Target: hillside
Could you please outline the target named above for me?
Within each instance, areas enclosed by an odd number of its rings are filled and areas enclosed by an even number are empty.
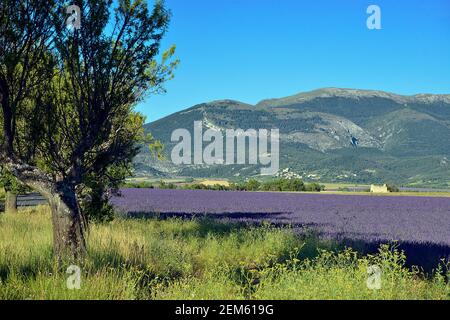
[[[236,101],[229,100],[215,101],[197,105],[146,125],[145,129],[165,144],[166,161],[155,161],[145,147],[135,160],[135,167],[138,175],[145,175],[241,178],[260,174],[258,166],[246,165],[209,166],[205,165],[173,166],[170,161],[170,152],[175,144],[169,141],[173,130],[183,128],[193,131],[193,122],[202,120],[205,127],[220,128],[263,129],[280,128],[280,169],[287,168],[308,180],[367,183],[388,182],[407,185],[433,185],[450,186],[450,95],[437,95],[425,94],[405,96],[379,91],[327,88],[279,99],[264,100],[254,106]],[[351,137],[357,138],[359,143],[356,149],[351,143]]]

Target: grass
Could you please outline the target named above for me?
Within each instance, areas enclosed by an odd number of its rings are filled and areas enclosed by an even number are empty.
[[[379,254],[372,256],[361,256],[350,249],[340,250],[338,244],[321,242],[312,236],[300,238],[288,229],[278,229],[268,226],[252,227],[226,224],[205,220],[133,220],[117,219],[111,223],[92,225],[88,239],[89,256],[80,266],[82,273],[81,290],[68,290],[66,284],[68,276],[65,271],[69,263],[62,265],[57,264],[52,257],[52,236],[49,210],[46,206],[22,211],[15,215],[0,214],[0,300],[7,299],[450,299],[450,288],[445,279],[449,275],[444,267],[427,279],[419,272],[406,269],[403,265],[405,257],[394,248],[386,246],[381,248]],[[369,290],[366,285],[368,267],[375,264],[382,269],[382,286],[380,290]]]
[[[326,186],[324,187],[327,189],[333,189],[346,188],[361,187],[366,188],[370,188],[370,185],[368,184],[344,183],[321,183]]]

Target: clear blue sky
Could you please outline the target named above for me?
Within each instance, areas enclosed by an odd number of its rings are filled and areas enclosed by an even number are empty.
[[[152,121],[199,103],[220,99],[233,99],[253,104],[265,98],[281,97],[323,87],[337,87],[384,90],[402,94],[429,93],[450,93],[450,0],[443,0],[238,0],[165,0],[173,15],[169,31],[163,43],[166,48],[173,44],[177,44],[177,55],[181,61],[173,80],[166,85],[168,92],[163,95],[150,97],[137,108],[147,116],[147,121]],[[368,30],[366,26],[367,15],[366,10],[371,3],[381,7],[382,30]]]

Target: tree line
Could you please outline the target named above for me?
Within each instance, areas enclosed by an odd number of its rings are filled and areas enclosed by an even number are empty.
[[[87,254],[85,238],[89,220],[107,215],[109,190],[114,190],[131,172],[132,159],[139,152],[139,144],[152,142],[152,138],[143,132],[144,116],[135,111],[135,106],[148,95],[163,92],[165,82],[171,78],[178,61],[174,58],[175,46],[161,52],[161,41],[169,26],[170,14],[162,0],[150,6],[143,0],[78,0],[71,3],[80,8],[80,28],[67,28],[66,0],[1,0],[0,7],[0,163],[2,173],[2,183],[11,198],[23,187],[30,188],[42,194],[48,201],[52,213],[54,252],[58,258],[80,259]]]
[[[139,182],[127,182],[122,185],[123,188],[137,188],[160,189],[174,189],[197,190],[235,191],[263,191],[308,192],[319,192],[325,190],[325,186],[315,182],[310,183],[306,183],[300,178],[289,179],[285,178],[281,178],[264,181],[259,181],[253,178],[246,181],[233,182],[228,185],[220,184],[215,184],[211,185],[199,183],[186,183],[178,184],[161,180],[159,183],[155,183],[143,181]]]

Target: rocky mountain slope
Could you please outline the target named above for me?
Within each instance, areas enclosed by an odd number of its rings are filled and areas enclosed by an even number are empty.
[[[409,185],[450,185],[450,95],[437,95],[425,94],[405,96],[379,91],[327,88],[283,98],[264,100],[255,106],[231,100],[215,101],[197,105],[146,125],[145,129],[165,144],[166,161],[155,161],[145,147],[135,160],[137,175],[224,177],[246,177],[260,174],[258,165],[196,165],[174,166],[170,160],[170,152],[175,144],[169,141],[174,129],[184,128],[192,132],[194,121],[203,121],[205,128],[211,127],[223,130],[228,128],[255,129],[280,128],[280,169],[288,169],[308,180],[369,183],[388,182]],[[357,139],[357,147],[351,142]]]

